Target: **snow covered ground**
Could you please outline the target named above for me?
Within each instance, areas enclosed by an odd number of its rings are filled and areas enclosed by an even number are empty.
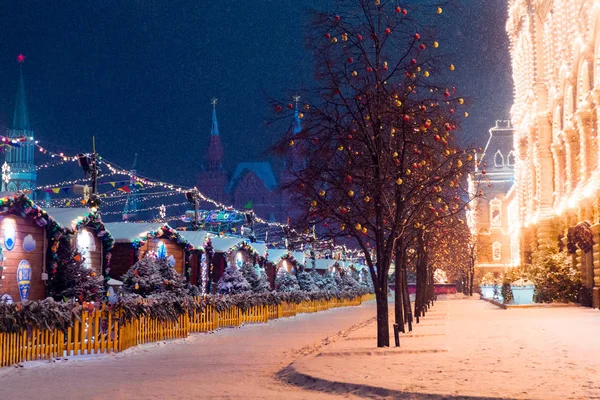
[[[195,334],[184,340],[140,346],[115,355],[26,363],[23,368],[8,367],[0,370],[0,400],[34,399],[38,400],[95,399],[101,400],[148,399],[196,399],[200,398],[221,399],[231,398],[258,399],[272,399],[341,398],[338,396],[315,392],[307,392],[300,388],[285,384],[276,379],[275,374],[295,359],[335,340],[339,332],[374,317],[375,305],[373,300],[358,307],[346,307],[313,314],[300,314],[294,317],[271,321],[267,324],[247,325],[237,329],[224,329],[212,334]]]
[[[453,301],[438,301],[412,333],[402,336],[401,348],[374,349],[375,332],[373,324],[352,332],[346,337],[310,356],[299,359],[286,370],[286,378],[306,388],[330,392],[422,399],[445,399],[451,396],[477,398],[560,399],[600,399],[600,311],[583,308],[540,308],[503,310],[489,303],[473,299],[464,299]]]

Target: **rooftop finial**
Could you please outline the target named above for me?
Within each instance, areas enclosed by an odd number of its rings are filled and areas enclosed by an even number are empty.
[[[297,102],[298,103],[300,99],[300,95],[297,95],[297,94],[293,96],[293,98],[297,106]]]
[[[215,97],[214,96],[211,100],[211,104],[213,105],[213,108],[215,108],[218,101],[219,100]]]

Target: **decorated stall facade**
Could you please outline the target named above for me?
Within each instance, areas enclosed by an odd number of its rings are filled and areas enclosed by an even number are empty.
[[[83,258],[85,265],[98,273],[106,274],[105,269],[110,268],[114,240],[111,234],[107,230],[99,215],[86,208],[47,208],[46,211],[55,221],[59,223],[66,233],[68,233],[71,246],[79,252]]]
[[[44,210],[39,207],[25,195],[13,194],[0,198],[0,244],[2,254],[0,272],[0,294],[9,296],[13,301],[36,300],[45,298],[47,294],[47,282],[55,271],[53,267],[59,240],[63,237],[64,233],[60,225]],[[50,268],[46,268],[50,262]]]
[[[148,252],[153,252],[159,257],[167,258],[175,270],[189,278],[191,271],[190,258],[193,247],[182,234],[165,223],[123,223],[106,223],[106,229],[114,236],[115,243],[113,251],[109,276],[114,279],[120,279],[134,263]]]

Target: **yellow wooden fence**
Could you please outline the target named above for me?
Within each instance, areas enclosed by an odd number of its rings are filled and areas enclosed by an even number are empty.
[[[284,303],[277,305],[256,306],[243,310],[235,306],[218,312],[211,306],[205,307],[201,312],[195,311],[190,315],[186,314],[182,315],[175,321],[160,321],[154,318],[144,317],[125,322],[121,322],[106,310],[106,304],[93,308],[84,303],[80,320],[76,320],[66,333],[56,330],[52,331],[31,328],[19,333],[0,333],[0,367],[6,366],[28,361],[78,355],[119,352],[139,344],[186,337],[193,332],[208,332],[224,327],[235,327],[251,323],[263,323],[273,319],[293,316],[299,313],[311,313],[337,307],[356,306],[365,301],[373,299],[375,295],[367,295],[350,300],[330,299],[332,300],[307,301],[300,303]]]

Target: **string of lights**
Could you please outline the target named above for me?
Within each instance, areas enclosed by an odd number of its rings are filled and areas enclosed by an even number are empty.
[[[142,212],[156,210],[160,209],[162,205],[157,205],[159,206],[155,206],[139,209],[135,211],[139,212]],[[182,206],[190,204],[187,201],[185,202],[163,205],[166,207],[177,207]],[[102,212],[103,215],[112,215],[121,214],[123,213],[122,209],[121,211],[114,211]]]

